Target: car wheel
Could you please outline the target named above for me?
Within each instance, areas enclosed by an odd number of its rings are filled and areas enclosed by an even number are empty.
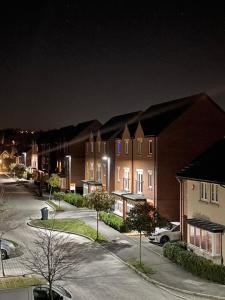
[[[163,245],[167,242],[169,241],[169,237],[167,236],[163,236],[162,238],[161,236],[160,243]]]
[[[4,260],[8,257],[7,254],[6,250],[1,249],[1,254],[2,260]]]

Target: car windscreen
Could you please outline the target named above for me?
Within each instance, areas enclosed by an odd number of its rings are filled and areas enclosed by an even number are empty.
[[[71,294],[66,290],[62,287],[57,285],[55,285],[56,290],[57,290],[64,296],[69,297],[67,298],[72,298]]]

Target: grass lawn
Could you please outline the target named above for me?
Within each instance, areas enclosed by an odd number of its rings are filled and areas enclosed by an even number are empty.
[[[155,273],[155,271],[154,271],[149,267],[147,266],[143,263],[140,264],[140,262],[136,260],[130,260],[129,263],[139,271],[150,277],[151,275]]]
[[[52,200],[48,200],[47,202],[50,206],[54,207],[56,211],[60,211],[62,212],[65,210],[62,208],[54,202]]]
[[[16,277],[8,277],[0,278],[0,289],[4,289],[17,288],[27,287],[32,285],[45,284],[46,282],[45,280],[34,276],[28,276],[24,277],[22,276],[18,276]]]
[[[68,231],[72,233],[84,235],[91,238],[95,240],[96,238],[96,230],[91,227],[88,225],[83,221],[79,219],[56,219],[54,220],[33,220],[32,219],[31,224],[35,226],[39,226],[48,228],[52,228],[58,230],[64,231]],[[101,241],[105,241],[107,240],[103,235],[99,234],[99,240]],[[53,225],[54,222],[54,227]]]

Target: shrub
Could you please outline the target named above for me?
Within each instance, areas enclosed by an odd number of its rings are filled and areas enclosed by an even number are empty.
[[[64,200],[64,196],[66,194],[63,192],[54,192],[54,199],[60,201],[60,200]]]
[[[199,256],[192,252],[187,249],[185,244],[180,242],[174,243],[167,242],[163,247],[163,255],[172,261],[176,263],[185,269],[193,274],[205,279],[218,283],[225,284],[225,266],[216,264],[209,260],[203,257]]]
[[[99,214],[100,220],[101,220],[106,224],[115,229],[121,232],[126,232],[126,228],[125,221],[121,217],[114,215],[116,214],[104,212],[100,212],[100,216]]]
[[[69,193],[65,193],[63,199],[65,201],[75,206],[79,207],[83,207],[84,205],[84,200],[83,196],[82,196],[79,194]]]

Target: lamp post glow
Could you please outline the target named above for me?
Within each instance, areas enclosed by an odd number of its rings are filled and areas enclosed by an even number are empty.
[[[71,177],[71,155],[66,155],[66,159],[68,160],[67,167],[68,181],[68,189],[70,189]]]
[[[103,155],[102,160],[107,161],[107,190],[109,194],[110,192],[110,157],[106,156],[104,156]]]

